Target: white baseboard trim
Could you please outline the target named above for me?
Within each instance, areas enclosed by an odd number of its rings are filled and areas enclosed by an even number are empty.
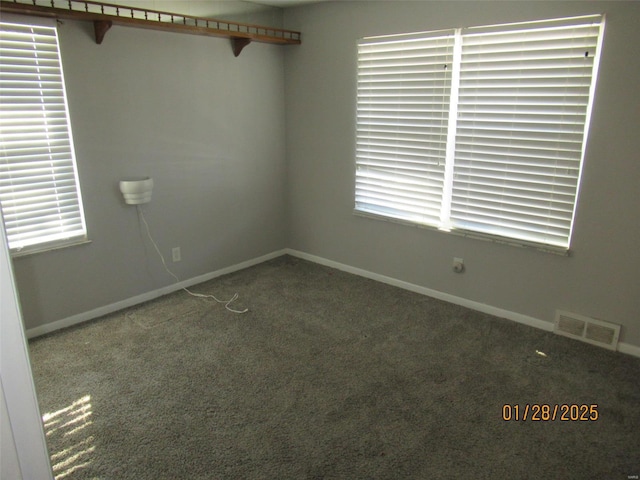
[[[126,308],[134,306],[139,304],[200,283],[259,264],[283,255],[288,253],[283,249],[227,267],[164,287],[139,295],[101,307],[53,322],[26,330],[26,335],[29,339],[82,323]]]
[[[632,356],[640,358],[640,347],[630,344],[622,342],[621,341],[618,345],[618,351]]]
[[[480,312],[515,321],[530,326],[547,331],[553,331],[553,323],[545,321],[518,313],[463,298],[403,281],[337,262],[313,255],[287,248],[286,253],[292,256],[296,257],[367,278],[404,289],[475,310]]]
[[[253,266],[286,254],[373,280],[394,286],[478,311],[517,322],[529,326],[549,332],[553,332],[553,323],[504,309],[481,303],[421,286],[317,256],[289,248],[285,248],[206,274],[117,302],[99,308],[27,330],[26,335],[29,339],[49,333],[97,318],[159,297],[213,279],[217,277]],[[617,347],[619,352],[640,358],[640,347],[631,344],[620,342]]]

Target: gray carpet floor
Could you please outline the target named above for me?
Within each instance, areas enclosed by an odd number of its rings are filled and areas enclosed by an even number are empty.
[[[235,307],[251,309],[241,316],[227,311],[224,306],[180,292],[30,341],[31,362],[56,478],[87,479],[627,479],[640,474],[640,359],[609,351],[308,262],[286,256],[192,287],[195,291],[227,298],[239,292]],[[568,410],[566,420],[532,421],[530,417],[537,404],[598,405],[588,413]],[[531,405],[527,420],[503,421],[503,412],[523,417],[526,403]],[[597,420],[570,420],[576,414]]]

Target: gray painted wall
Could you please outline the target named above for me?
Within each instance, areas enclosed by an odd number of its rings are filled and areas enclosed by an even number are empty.
[[[91,23],[66,21],[58,30],[89,237],[93,243],[14,259],[14,266],[27,330],[170,285],[175,282],[163,269],[160,261],[141,228],[135,207],[125,205],[117,185],[121,177],[149,175],[156,182],[151,203],[143,207],[153,234],[175,274],[185,280],[286,247],[285,184],[284,75],[282,47],[256,43],[247,46],[238,58],[234,57],[228,40],[113,26],[101,46],[94,43]],[[181,246],[183,262],[171,263],[171,247]]]
[[[636,274],[640,267],[638,207],[640,96],[640,31],[640,4],[629,2],[330,2],[285,10],[285,27],[303,31],[302,46],[280,47],[252,43],[235,59],[226,40],[117,27],[110,29],[102,46],[95,45],[89,23],[66,22],[59,30],[88,229],[92,244],[14,259],[26,328],[35,328],[173,284],[141,230],[134,207],[124,205],[116,183],[130,175],[151,175],[156,183],[152,202],[144,208],[155,238],[169,259],[172,246],[182,247],[183,262],[169,265],[184,280],[287,247],[498,308],[549,321],[558,308],[623,324],[622,341],[640,347],[640,298]],[[356,42],[361,36],[594,13],[607,13],[605,45],[573,241],[573,256],[565,257],[459,237],[445,233],[353,216]],[[464,257],[467,273],[458,276],[450,270],[453,256]]]
[[[287,51],[285,56],[289,227],[289,247],[307,253],[481,303],[551,322],[558,308],[624,325],[620,341],[640,346],[639,240],[640,118],[640,3],[634,2],[333,2],[285,10],[285,26],[303,32],[303,45]],[[353,216],[355,131],[356,45],[359,37],[367,36],[598,13],[608,14],[602,61],[572,245],[573,256],[565,257],[382,221]],[[462,275],[452,273],[452,257],[463,257],[468,270]]]

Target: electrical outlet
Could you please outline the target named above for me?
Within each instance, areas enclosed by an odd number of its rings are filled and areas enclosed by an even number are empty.
[[[180,247],[176,247],[172,248],[172,258],[173,262],[177,262],[181,261],[181,252]]]
[[[464,261],[463,259],[458,257],[454,257],[452,267],[454,272],[459,273],[463,273],[465,268],[464,265]]]

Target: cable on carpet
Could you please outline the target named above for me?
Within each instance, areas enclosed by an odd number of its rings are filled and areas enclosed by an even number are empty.
[[[218,303],[224,304],[225,308],[231,312],[241,314],[248,312],[248,307],[240,311],[230,307],[231,303],[238,299],[238,293],[235,293],[230,300],[220,300],[213,295],[194,292],[183,286],[182,290],[195,297],[202,298],[209,298],[214,300]],[[145,226],[147,235],[154,247],[162,262],[163,266],[167,273],[171,275],[178,283],[180,280],[167,266],[165,259],[151,234],[149,226],[144,216],[142,209],[140,205],[136,205],[139,215]]]

